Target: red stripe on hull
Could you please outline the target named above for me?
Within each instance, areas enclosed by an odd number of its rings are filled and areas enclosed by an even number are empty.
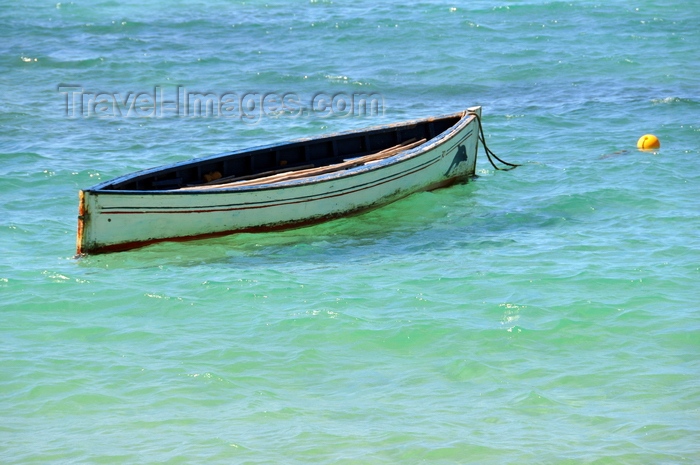
[[[167,210],[145,211],[111,211],[103,212],[103,214],[108,215],[139,214],[177,214],[206,213],[232,211],[249,210],[277,207],[284,205],[293,205],[340,197],[356,193],[398,180],[424,170],[439,162],[440,158],[435,159],[423,165],[405,172],[400,175],[366,186],[341,192],[313,198],[309,199],[288,201],[264,205],[253,206],[249,205],[241,207],[237,207],[210,209],[186,210]]]

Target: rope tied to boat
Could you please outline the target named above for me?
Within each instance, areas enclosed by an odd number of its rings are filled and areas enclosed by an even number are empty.
[[[510,170],[522,165],[507,162],[498,157],[495,153],[489,149],[486,143],[482,123],[481,118],[479,114],[475,112],[469,111],[468,114],[476,117],[478,123],[479,129],[479,139],[483,146],[488,159],[492,166],[497,170],[503,170],[505,171]],[[500,167],[496,165],[492,158],[494,158],[503,164],[509,167]]]

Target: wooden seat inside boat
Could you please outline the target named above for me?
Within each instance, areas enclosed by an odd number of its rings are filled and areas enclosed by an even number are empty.
[[[417,121],[386,126],[354,132],[335,134],[237,152],[226,153],[204,158],[185,161],[157,169],[146,170],[135,176],[114,179],[114,183],[103,188],[107,190],[119,190],[140,191],[186,189],[198,190],[232,186],[250,185],[283,181],[345,169],[385,158],[415,147],[437,136],[457,123],[462,116],[458,114],[442,117],[435,117]]]

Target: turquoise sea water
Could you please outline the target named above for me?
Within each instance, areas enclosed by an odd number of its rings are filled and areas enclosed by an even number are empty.
[[[682,1],[538,1],[468,2],[215,1],[204,4],[183,1],[0,2],[0,463],[274,463],[359,464],[548,463],[643,464],[700,462],[700,239],[700,34],[698,9]],[[477,177],[466,184],[415,196],[367,214],[293,231],[158,245],[124,253],[74,258],[78,190],[137,169],[277,141],[461,110],[482,104],[488,145],[501,157],[524,166],[498,173],[481,156]],[[180,91],[233,97],[226,114],[186,114],[166,111]],[[346,114],[342,102],[356,95],[381,96],[379,114]],[[635,141],[645,133],[657,134],[663,146],[655,152],[638,152]],[[267,94],[295,96],[297,111],[278,112]],[[316,96],[334,98],[334,108],[310,107]],[[152,114],[161,96],[171,102],[164,114]]]

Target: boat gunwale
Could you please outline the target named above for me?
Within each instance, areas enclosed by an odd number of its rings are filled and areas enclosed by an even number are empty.
[[[216,154],[204,157],[191,159],[137,171],[111,179],[82,190],[84,192],[92,194],[146,195],[185,195],[226,194],[281,189],[332,181],[360,175],[399,164],[411,160],[451,139],[456,135],[475,118],[470,109],[454,113],[375,126],[299,139]],[[234,155],[321,140],[331,140],[338,137],[357,135],[372,131],[378,131],[429,122],[435,120],[446,119],[460,117],[452,126],[418,146],[367,165],[365,164],[344,170],[286,181],[279,181],[248,186],[212,187],[211,189],[189,190],[172,189],[156,190],[132,190],[106,189],[102,186],[125,182],[135,177],[151,174],[182,165],[192,164]]]

